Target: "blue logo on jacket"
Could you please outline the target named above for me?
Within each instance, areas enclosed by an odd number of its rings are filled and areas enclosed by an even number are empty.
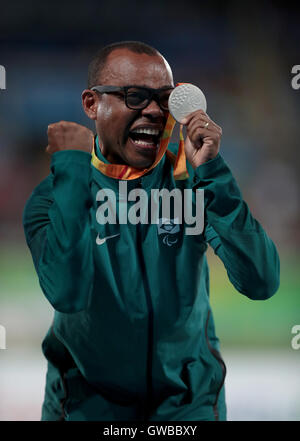
[[[165,234],[164,238],[163,239],[163,243],[169,246],[171,246],[179,241],[177,240],[179,239],[170,236],[180,232],[180,227],[178,222],[179,220],[178,218],[174,219],[162,218],[160,219],[159,220],[159,224],[157,225],[158,231],[158,235]]]

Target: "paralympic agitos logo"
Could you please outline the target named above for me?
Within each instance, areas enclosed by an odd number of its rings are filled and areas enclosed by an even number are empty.
[[[0,90],[5,90],[6,88],[6,71],[4,66],[0,65]]]

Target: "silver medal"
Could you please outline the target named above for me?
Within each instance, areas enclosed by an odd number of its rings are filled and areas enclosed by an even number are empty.
[[[170,112],[174,119],[180,123],[184,117],[197,110],[202,110],[206,113],[207,105],[205,96],[201,90],[197,86],[187,83],[178,86],[173,90],[169,97],[168,104]]]

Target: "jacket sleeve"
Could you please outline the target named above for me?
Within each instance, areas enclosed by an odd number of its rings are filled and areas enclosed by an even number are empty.
[[[257,220],[252,216],[250,211],[227,164],[219,153],[215,158],[195,169],[194,174],[194,185],[193,190],[200,188],[204,189],[205,225],[205,237],[225,266],[229,279],[237,290],[251,299],[262,300],[271,297],[278,290],[280,275],[280,264],[276,247]]]
[[[54,153],[52,156],[51,167],[52,174],[34,190],[25,207],[23,214],[23,224],[27,243],[30,249],[41,287],[46,297],[57,311],[70,313],[86,309],[93,286],[93,277],[94,271],[90,224],[90,210],[92,203],[90,187],[91,162],[91,155],[83,151],[69,150]]]

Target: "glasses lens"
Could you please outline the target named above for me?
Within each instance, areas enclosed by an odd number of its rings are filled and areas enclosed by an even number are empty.
[[[164,91],[160,92],[159,96],[159,100],[160,106],[163,110],[169,110],[168,103],[169,97],[171,93],[171,90],[167,90],[169,91]]]
[[[136,109],[140,109],[147,106],[150,97],[150,93],[151,92],[146,89],[129,88],[127,92],[127,105],[131,108]]]

